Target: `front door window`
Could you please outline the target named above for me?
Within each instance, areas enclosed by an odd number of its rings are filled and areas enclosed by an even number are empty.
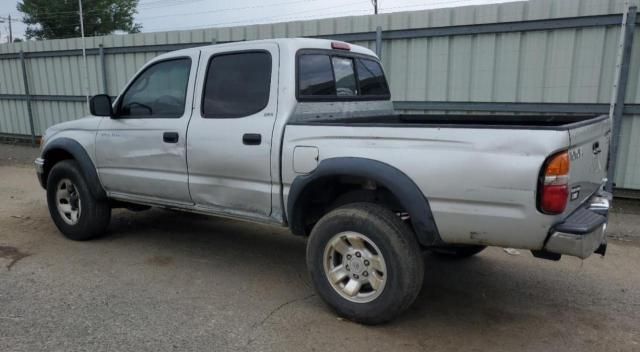
[[[122,97],[117,114],[119,118],[180,118],[184,112],[191,62],[190,58],[183,58],[158,62],[150,66],[141,73],[129,87]]]

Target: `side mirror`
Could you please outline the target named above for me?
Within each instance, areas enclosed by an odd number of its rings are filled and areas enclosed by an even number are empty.
[[[90,100],[90,111],[91,115],[109,117],[113,116],[113,113],[111,97],[105,94],[94,95]]]

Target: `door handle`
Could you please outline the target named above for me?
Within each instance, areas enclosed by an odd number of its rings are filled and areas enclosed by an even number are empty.
[[[256,133],[246,133],[248,134],[244,134],[242,140],[243,140],[243,144],[248,145],[260,145],[261,143],[261,135]]]
[[[600,147],[599,142],[595,142],[594,144],[593,142],[592,148],[593,154],[596,155],[600,153],[601,153],[601,151]]]
[[[177,143],[179,140],[179,134],[176,132],[164,132],[163,135],[163,141],[166,143]]]

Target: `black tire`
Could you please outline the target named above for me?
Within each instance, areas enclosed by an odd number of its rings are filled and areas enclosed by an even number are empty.
[[[372,203],[352,203],[333,210],[321,218],[312,230],[307,246],[307,264],[313,284],[321,298],[341,316],[350,320],[365,324],[379,324],[389,321],[407,309],[415,300],[422,286],[424,274],[424,264],[420,247],[413,232],[398,216],[386,208]],[[369,302],[353,302],[344,297],[333,287],[325,273],[325,250],[329,242],[336,235],[348,231],[352,231],[366,236],[377,246],[386,264],[386,282],[379,295]]]
[[[437,247],[431,248],[432,253],[436,254],[436,256],[453,259],[462,259],[471,257],[479,253],[488,247],[487,246],[477,245],[451,245],[453,246]]]
[[[78,241],[82,241],[95,238],[104,234],[109,224],[111,213],[111,208],[107,200],[97,200],[90,191],[86,181],[76,161],[72,160],[65,160],[55,164],[52,168],[47,179],[47,201],[50,214],[55,224],[65,237]],[[58,187],[63,180],[69,180],[73,185],[75,198],[79,200],[80,207],[80,211],[75,224],[71,224],[67,223],[58,209],[57,205],[56,194]]]

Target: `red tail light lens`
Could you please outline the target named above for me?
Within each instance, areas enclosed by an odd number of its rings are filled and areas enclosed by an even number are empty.
[[[569,194],[568,185],[547,185],[543,187],[540,206],[543,212],[550,214],[558,214],[562,213],[565,209],[568,201]]]
[[[539,209],[543,212],[549,214],[559,214],[564,212],[568,203],[569,195],[569,181],[570,159],[567,151],[552,155],[546,162],[541,174],[541,184],[539,188]]]

